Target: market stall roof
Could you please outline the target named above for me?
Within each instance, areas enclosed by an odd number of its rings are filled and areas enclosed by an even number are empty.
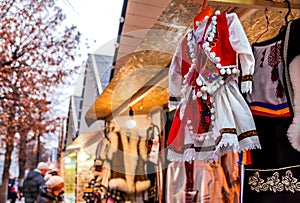
[[[145,28],[140,32],[136,31],[135,33],[139,34],[143,33],[141,40],[138,42],[138,46],[129,53],[121,56],[118,60],[123,61],[123,64],[108,86],[86,113],[85,117],[88,125],[91,125],[96,119],[111,119],[115,116],[126,112],[129,106],[133,107],[135,114],[147,114],[154,105],[161,106],[166,105],[169,96],[168,91],[167,70],[177,45],[193,22],[193,17],[200,11],[202,6],[201,1],[192,0],[186,1],[172,0],[166,7],[151,27],[145,33]],[[257,41],[259,36],[259,41],[271,38],[279,32],[281,26],[285,24],[285,17],[287,13],[287,4],[282,2],[269,2],[260,0],[252,1],[248,0],[244,1],[240,0],[208,0],[207,5],[212,6],[213,10],[219,10],[222,12],[235,12],[239,17],[244,27],[250,43]],[[300,4],[298,0],[291,2],[292,13],[288,17],[291,19],[300,17]],[[268,32],[266,32],[267,27],[266,16],[268,14],[269,23]],[[265,7],[269,8],[266,14]],[[130,22],[125,20],[125,25]],[[125,42],[119,46],[125,46]],[[135,20],[139,20],[138,16]],[[136,11],[130,10],[134,13]]]
[[[126,74],[121,74],[122,70],[115,76],[103,92],[97,99],[96,101],[88,111],[86,115],[86,120],[88,125],[92,123],[97,119],[108,119],[121,114],[131,106],[136,114],[147,114],[151,110],[147,107],[154,105],[160,106],[163,103],[168,100],[168,94],[167,90],[168,86],[167,80],[168,76],[168,66],[171,56],[170,54],[156,51],[141,51],[131,54],[130,60],[131,58],[130,64],[140,64],[138,65],[133,65],[126,70]],[[158,55],[155,60],[146,60],[140,61],[140,59],[150,59],[154,55]],[[151,94],[146,97],[143,96],[146,94]],[[156,65],[153,61],[159,62]]]
[[[82,133],[71,143],[73,144],[68,145],[66,149],[66,153],[69,153],[80,150],[84,150],[84,151],[92,156],[95,156],[96,149],[99,141],[100,140],[104,137],[104,135],[102,131],[96,131],[87,133]]]

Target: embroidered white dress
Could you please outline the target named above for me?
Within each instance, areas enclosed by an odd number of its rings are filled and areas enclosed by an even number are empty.
[[[206,19],[200,24],[196,30],[189,30],[186,36],[178,46],[169,69],[170,108],[176,107],[177,111],[171,128],[167,143],[169,148],[168,155],[168,160],[179,160],[186,161],[194,159],[203,160],[216,159],[218,156],[230,151],[241,151],[251,149],[260,148],[260,145],[252,115],[248,106],[241,94],[238,85],[237,80],[239,73],[237,62],[237,55],[239,56],[242,74],[241,91],[251,93],[252,87],[251,79],[254,69],[254,59],[250,45],[242,26],[236,14],[230,14],[224,13],[220,14],[216,12],[216,14]],[[178,98],[175,102],[173,98]]]

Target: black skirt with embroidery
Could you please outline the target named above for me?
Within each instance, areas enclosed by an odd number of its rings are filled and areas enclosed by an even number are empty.
[[[288,128],[291,123],[292,117],[274,118],[259,116],[254,116],[254,118],[262,149],[260,150],[253,150],[251,154],[252,156],[252,165],[245,165],[245,174],[243,194],[243,203],[284,203],[282,202],[296,203],[300,203],[300,153],[293,148],[288,140],[286,133]]]

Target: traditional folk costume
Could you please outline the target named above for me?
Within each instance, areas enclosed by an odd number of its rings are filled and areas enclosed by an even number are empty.
[[[224,154],[230,151],[239,151],[260,148],[260,145],[252,115],[248,106],[240,93],[236,79],[239,74],[237,63],[237,54],[239,54],[242,72],[242,76],[241,89],[243,93],[252,91],[252,85],[251,80],[254,69],[254,59],[251,48],[242,26],[236,14],[228,14],[217,11],[215,15],[205,18],[198,26],[196,30],[189,30],[187,34],[177,48],[175,55],[170,66],[169,79],[170,98],[169,107],[176,107],[177,109],[168,137],[167,144],[169,148],[168,155],[168,160],[187,161],[195,159],[200,160],[206,160],[215,159],[220,155]]]
[[[300,45],[298,41],[300,28],[300,19],[289,22],[285,31],[281,32],[275,37],[269,40],[259,43],[253,44],[253,49],[254,55],[257,61],[253,78],[253,91],[251,95],[247,95],[247,99],[254,116],[255,122],[260,138],[262,150],[252,152],[252,165],[245,166],[244,203],[251,202],[269,202],[276,203],[289,201],[293,203],[300,202],[300,99]]]

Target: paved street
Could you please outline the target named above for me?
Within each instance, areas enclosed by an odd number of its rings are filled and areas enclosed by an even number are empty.
[[[24,203],[24,199],[23,197],[20,201],[18,200],[14,203]],[[8,203],[10,203],[10,201],[5,202]]]

